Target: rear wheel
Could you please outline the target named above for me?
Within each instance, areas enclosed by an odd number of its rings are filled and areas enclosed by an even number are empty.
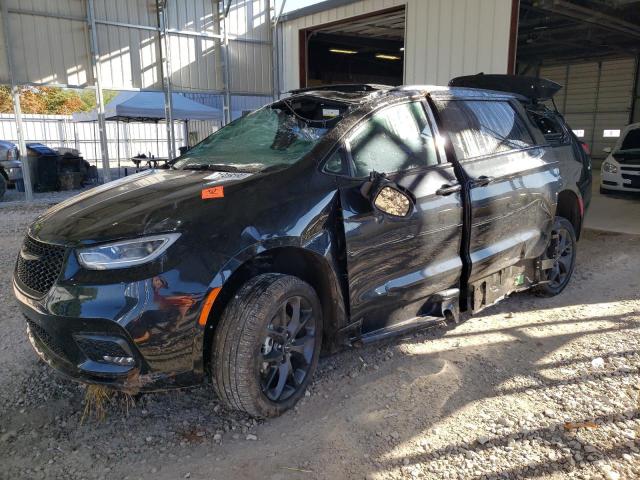
[[[572,224],[566,219],[562,217],[556,217],[552,229],[550,241],[542,257],[543,260],[553,260],[553,267],[542,271],[542,279],[545,283],[537,286],[535,290],[537,294],[544,296],[553,296],[561,293],[568,284],[572,275],[575,266],[576,248],[576,235]]]
[[[241,410],[258,417],[274,417],[295,405],[303,394],[317,366],[322,335],[322,315],[320,302],[313,288],[297,277],[279,274],[263,274],[252,279],[244,285],[226,307],[213,340],[211,365],[213,385],[220,399],[230,408]]]

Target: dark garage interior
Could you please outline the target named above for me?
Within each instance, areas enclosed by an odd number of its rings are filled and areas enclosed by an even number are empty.
[[[307,73],[306,84],[310,86],[337,83],[374,83],[392,85],[403,84],[404,54],[405,9],[402,7],[345,21],[328,24],[316,29],[306,32],[308,58],[306,62]]]
[[[640,2],[632,0],[521,0],[520,5],[517,40],[516,73],[522,75],[534,75],[548,78],[562,85],[563,89],[555,96],[557,109],[563,113],[578,136],[588,144],[596,161],[605,157],[604,148],[612,148],[626,125],[640,121],[640,110],[638,78],[638,56],[640,52]]]

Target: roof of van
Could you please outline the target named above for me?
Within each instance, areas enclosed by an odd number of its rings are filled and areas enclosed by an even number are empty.
[[[324,85],[293,90],[289,92],[293,97],[300,96],[309,96],[335,102],[355,104],[367,101],[385,94],[402,92],[427,94],[437,98],[449,97],[509,99],[511,98],[524,99],[524,97],[513,93],[473,88],[426,85],[414,85],[392,86],[372,84],[338,84],[336,85]]]

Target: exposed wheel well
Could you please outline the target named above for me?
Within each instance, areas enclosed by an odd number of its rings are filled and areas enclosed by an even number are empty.
[[[580,206],[580,201],[575,193],[569,190],[565,190],[559,193],[556,212],[556,215],[567,219],[572,225],[576,235],[576,239],[579,239],[582,225],[582,212]]]
[[[339,284],[340,280],[334,273],[327,261],[321,256],[298,247],[282,247],[269,250],[254,257],[239,267],[225,283],[216,299],[208,319],[204,337],[203,358],[205,369],[208,370],[211,356],[212,339],[221,316],[226,306],[243,284],[256,275],[267,273],[281,273],[295,276],[310,284],[314,289],[320,299],[323,311],[323,350],[331,350],[336,348],[336,333],[346,322],[345,306],[342,288]]]

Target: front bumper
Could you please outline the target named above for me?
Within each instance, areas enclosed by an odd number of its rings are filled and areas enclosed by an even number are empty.
[[[36,352],[45,362],[68,378],[86,383],[101,384],[131,393],[183,387],[201,383],[204,378],[202,366],[201,333],[191,314],[183,308],[178,315],[171,305],[159,305],[150,298],[146,286],[150,281],[135,281],[137,288],[131,288],[131,284],[92,286],[92,296],[86,298],[87,287],[80,287],[74,291],[57,285],[44,297],[38,299],[25,294],[14,280],[14,292],[26,321],[29,339]],[[200,307],[196,297],[191,304],[194,315]],[[126,359],[124,363],[116,363],[112,359]],[[102,313],[103,317],[91,314]]]
[[[618,173],[601,172],[601,181],[600,185],[602,189],[623,192],[640,192],[640,165],[631,165],[626,164],[618,166]]]

